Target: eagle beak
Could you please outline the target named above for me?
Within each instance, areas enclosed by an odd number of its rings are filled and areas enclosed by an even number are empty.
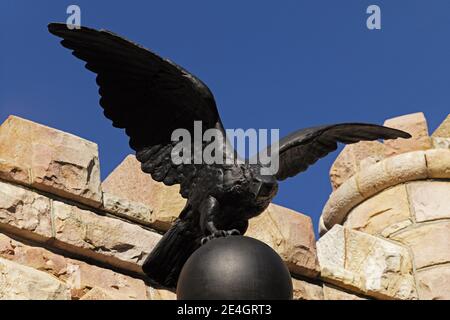
[[[254,184],[253,182],[250,188],[250,192],[254,195],[255,200],[259,196],[262,185],[262,183],[260,182],[255,182]]]
[[[268,197],[272,194],[273,190],[273,184],[272,184],[268,182],[259,181],[253,183],[250,189],[251,193],[254,195],[255,199]]]

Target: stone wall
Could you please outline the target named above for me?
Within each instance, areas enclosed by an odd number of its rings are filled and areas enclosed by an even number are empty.
[[[321,217],[320,232],[323,236],[318,242],[318,252],[321,269],[321,277],[328,282],[379,298],[422,299],[450,299],[450,115],[430,137],[426,121],[422,112],[387,120],[385,125],[411,132],[412,139],[387,141],[383,144],[379,142],[363,142],[345,147],[331,168],[330,175],[334,190],[325,206]]]
[[[108,299],[175,299],[175,293],[148,282],[141,269],[142,263],[181,210],[185,201],[178,193],[178,186],[167,187],[141,172],[136,157],[129,155],[102,183],[97,145],[81,138],[11,115],[0,127],[0,299],[81,299],[85,300]],[[414,134],[412,141],[361,143],[346,147],[332,167],[331,176],[334,191],[324,209],[321,221],[321,233],[325,235],[316,243],[310,217],[272,203],[261,216],[251,220],[247,235],[265,242],[280,254],[292,274],[295,299],[317,300],[449,298],[449,241],[448,236],[450,205],[448,201],[450,170],[450,119],[446,120],[430,139],[423,115],[417,114],[390,120],[389,125],[402,128]]]

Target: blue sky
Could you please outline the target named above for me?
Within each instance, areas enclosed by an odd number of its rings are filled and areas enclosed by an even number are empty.
[[[282,136],[301,127],[340,122],[359,121],[383,123],[384,119],[423,110],[432,132],[450,111],[450,0],[425,0],[367,1],[363,0],[259,1],[170,1],[41,1],[1,0],[0,8],[0,121],[13,114],[69,132],[99,144],[102,176],[106,177],[130,151],[125,133],[112,127],[102,114],[93,74],[83,68],[83,63],[70,55],[46,29],[48,22],[65,22],[67,5],[76,4],[82,8],[82,25],[111,30],[145,46],[183,66],[207,83],[214,94],[226,128],[279,128]],[[316,230],[318,218],[331,190],[328,173],[337,151],[316,164],[305,173],[282,183],[274,202],[312,216]],[[381,7],[382,29],[370,31],[366,27],[366,8],[373,3]]]

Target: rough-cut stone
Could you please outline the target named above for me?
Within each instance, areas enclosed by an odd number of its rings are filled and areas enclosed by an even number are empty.
[[[432,148],[430,136],[428,134],[428,129],[427,122],[423,113],[418,113],[410,114],[386,120],[384,123],[385,126],[405,131],[411,134],[411,139],[403,139],[401,138],[393,140],[387,140],[383,143],[390,148],[387,149],[387,156],[418,150],[424,150]]]
[[[325,205],[322,214],[324,228],[329,230],[333,225],[342,223],[345,219],[348,213],[356,206],[366,199],[389,187],[403,183],[416,180],[422,180],[428,177],[444,178],[448,175],[450,178],[450,150],[438,149],[409,152],[385,159],[364,169],[345,181],[340,187],[331,194],[329,199]]]
[[[428,173],[427,164],[425,157],[425,153],[422,151],[417,151],[398,155],[387,159],[370,167],[365,170],[359,172],[356,177],[358,189],[365,199],[372,196],[380,191],[404,182],[414,180],[425,179]]]
[[[66,273],[67,271],[67,283],[70,283],[74,297],[79,297],[76,293],[95,286],[103,289],[125,298],[136,300],[134,299],[142,300],[146,299],[146,291],[145,284],[142,280],[129,277],[116,272],[77,261],[68,259],[67,262]]]
[[[154,221],[152,214],[152,209],[143,204],[118,197],[109,193],[105,192],[103,195],[103,205],[102,209],[110,213],[123,218],[146,225],[152,225]]]
[[[104,216],[100,216],[92,212],[70,205],[60,202],[54,200],[53,204],[55,235],[56,240],[55,246],[86,256],[90,256],[101,261],[137,272],[142,272],[139,264],[143,263],[146,256],[152,249],[160,239],[162,235],[146,230],[139,226],[116,219]]]
[[[63,197],[84,203],[98,208],[101,204],[100,176],[97,145],[90,142],[69,136],[62,136],[51,142],[55,145],[49,145],[43,142],[33,144],[32,164],[33,186],[39,189],[59,195]]]
[[[403,154],[387,159],[384,163],[386,172],[388,177],[391,182],[391,186],[399,184],[404,182],[423,179],[427,178],[427,162],[425,158],[425,152],[421,151],[416,151]]]
[[[433,148],[438,149],[450,149],[450,138],[432,137]]]
[[[0,182],[0,229],[6,230],[20,235],[27,238],[34,239],[39,238],[44,241],[52,236],[51,221],[51,204],[49,199],[36,193],[19,186],[15,186],[4,182]]]
[[[450,218],[450,181],[419,181],[409,183],[407,187],[412,208],[415,215],[416,221],[420,222],[446,218]]]
[[[0,179],[8,181],[11,181],[26,185],[31,184],[31,174],[30,169],[24,168],[0,158]]]
[[[249,227],[246,235],[257,239],[264,242],[273,248],[282,258],[286,263],[292,273],[307,276],[314,276],[318,274],[319,270],[316,252],[315,237],[312,224],[310,217],[304,215],[294,211],[271,203],[266,211],[259,216],[250,220]]]
[[[18,182],[24,183],[27,179],[24,173],[31,172],[31,183],[36,188],[93,206],[101,206],[100,174],[97,145],[91,142],[69,134],[11,115],[0,127],[0,158],[8,164],[2,176],[12,179],[18,178]],[[12,171],[23,172],[17,175],[10,172],[11,164],[17,168]]]
[[[417,295],[412,274],[412,263],[407,249],[400,246],[365,233],[348,229],[336,224],[331,230],[318,241],[318,255],[321,268],[321,277],[327,281],[340,287],[375,298],[388,299],[416,299]]]
[[[322,213],[324,225],[327,230],[331,229],[334,225],[342,222],[345,218],[348,212],[355,206],[364,200],[364,198],[359,191],[356,176],[352,176],[343,184],[338,189],[334,191],[325,205]]]
[[[381,192],[363,202],[350,211],[343,226],[353,229],[371,234],[378,234],[382,232],[387,228],[391,228],[391,232],[396,232],[390,227],[394,224],[398,224],[401,222],[405,222],[412,223],[409,208],[408,196],[405,185],[401,184]]]
[[[420,299],[429,300],[450,300],[450,265],[446,265],[438,266],[431,268],[419,271],[416,276],[417,283],[419,295]]]
[[[450,221],[441,221],[433,223],[420,224],[413,228],[409,228],[394,234],[391,238],[411,248],[414,258],[416,269],[419,269],[431,266],[450,262]]]
[[[367,198],[377,193],[378,192],[387,188],[392,185],[389,177],[385,169],[385,161],[380,162],[375,164],[369,167],[365,170],[360,171],[355,177],[357,188],[363,198]]]
[[[51,252],[43,248],[25,244],[0,233],[0,257],[31,267],[38,270],[46,272],[58,278],[67,284],[71,291],[72,299],[79,299],[93,287],[97,287],[114,292],[130,299],[146,299],[146,286],[142,280],[129,277],[112,271],[108,269],[102,268],[80,261],[68,258]]]
[[[324,300],[367,300],[367,299],[352,293],[347,292],[335,286],[325,283],[323,285],[323,296]]]
[[[0,300],[69,300],[70,298],[69,288],[65,284],[49,274],[0,258]]]
[[[363,141],[355,144],[346,145],[333,164],[330,170],[330,178],[333,190],[337,189],[340,185],[357,172],[360,168],[364,168],[380,161],[385,157],[387,147],[378,141]]]
[[[144,204],[153,210],[153,218],[152,227],[162,231],[166,231],[177,217],[185,205],[186,201],[179,193],[179,185],[170,186],[166,186],[162,183],[154,181],[149,174],[143,173],[139,162],[133,155],[129,155],[124,160],[105,180],[102,184],[103,190],[119,197]]]
[[[428,172],[428,178],[445,179],[450,179],[450,149],[434,149],[432,150],[427,150],[425,154],[427,164]]]
[[[322,288],[320,285],[311,283],[309,282],[292,278],[293,288],[293,299],[296,300],[323,300],[323,293]]]
[[[432,137],[448,138],[450,138],[450,113],[446,118],[434,132],[432,135]]]
[[[393,234],[410,226],[411,225],[411,221],[409,220],[405,220],[400,222],[392,224],[392,225],[386,228],[381,232],[381,236],[385,238],[388,238]]]
[[[82,296],[80,300],[133,300],[129,298],[129,297],[121,295],[118,293],[110,290],[106,290],[103,288],[98,287],[94,287],[87,293],[83,296]]]
[[[320,236],[321,236],[327,232],[329,230],[325,227],[323,219],[323,215],[321,215],[319,219],[318,232]]]
[[[148,287],[147,289],[148,295],[149,300],[177,300],[176,294],[174,292],[164,289],[157,289],[152,287]]]

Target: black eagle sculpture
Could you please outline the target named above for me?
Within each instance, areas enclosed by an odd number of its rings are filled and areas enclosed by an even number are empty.
[[[99,86],[100,102],[106,117],[112,121],[114,127],[123,128],[130,139],[130,147],[136,151],[136,158],[141,162],[143,171],[150,174],[154,180],[170,185],[179,184],[181,195],[188,200],[177,220],[166,233],[145,261],[143,269],[152,281],[167,287],[175,287],[182,267],[190,255],[208,239],[246,232],[249,219],[258,215],[265,210],[277,192],[278,182],[304,171],[318,160],[337,149],[337,142],[348,144],[366,140],[409,138],[409,133],[373,124],[353,123],[328,125],[299,130],[279,140],[279,170],[272,175],[261,175],[262,163],[236,162],[229,164],[175,164],[171,159],[171,152],[175,145],[170,136],[175,129],[184,128],[193,134],[194,121],[202,121],[203,130],[214,128],[225,133],[213,95],[203,82],[181,67],[140,46],[110,32],[83,27],[71,30],[64,24],[52,23],[47,27],[51,33],[62,38],[61,45],[73,51],[73,55],[86,62],[86,68],[97,74],[96,82]]]

